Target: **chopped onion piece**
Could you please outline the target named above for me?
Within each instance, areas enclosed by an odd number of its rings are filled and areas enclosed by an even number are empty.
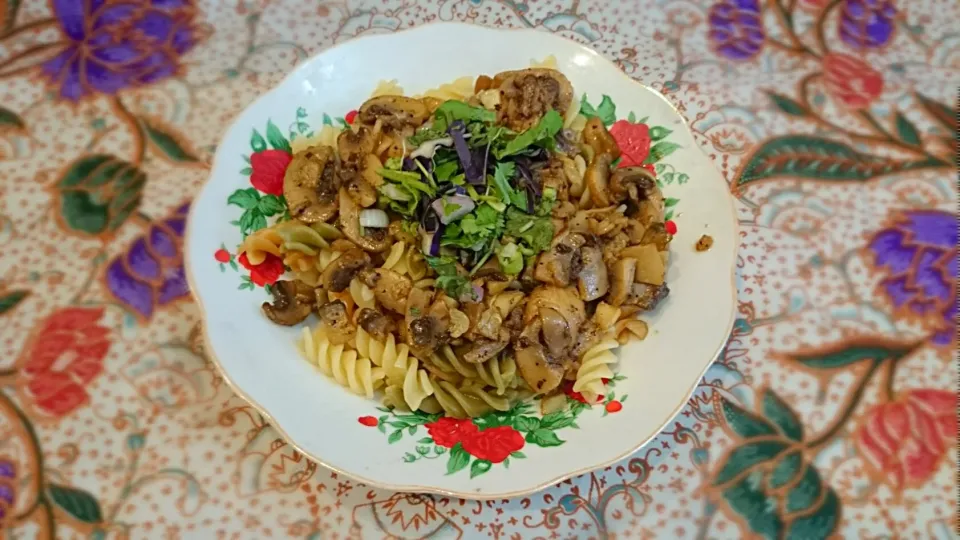
[[[476,205],[472,199],[467,196],[459,195],[442,197],[435,200],[431,205],[442,223],[446,225],[461,218],[475,209]]]
[[[360,226],[367,228],[386,228],[389,224],[389,219],[387,215],[383,210],[377,209],[365,209],[360,212],[359,217]]]

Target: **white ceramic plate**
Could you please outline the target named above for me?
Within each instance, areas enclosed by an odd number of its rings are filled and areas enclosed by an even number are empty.
[[[736,221],[727,185],[696,144],[682,118],[664,97],[632,80],[596,52],[560,37],[535,31],[506,31],[459,24],[435,24],[393,34],[356,39],[323,52],[301,65],[277,87],[248,107],[230,128],[218,148],[211,176],[191,208],[187,238],[187,269],[193,291],[204,312],[208,353],[236,392],[266,416],[296,448],[323,465],[372,485],[395,490],[438,493],[469,498],[499,498],[524,494],[620,460],[650,440],[682,407],[707,368],[720,352],[734,322]],[[672,243],[667,278],[671,292],[656,313],[649,314],[650,336],[621,349],[618,381],[602,403],[589,407],[573,401],[566,411],[541,420],[532,406],[455,429],[422,416],[398,415],[378,410],[379,404],[337,386],[299,356],[295,344],[301,329],[275,326],[261,314],[260,305],[269,295],[254,283],[276,277],[265,267],[251,274],[236,263],[235,250],[241,239],[240,225],[265,225],[259,216],[272,213],[274,200],[264,192],[253,193],[249,159],[253,155],[253,184],[263,189],[273,167],[283,167],[284,154],[271,151],[321,128],[326,116],[335,119],[360,106],[381,79],[396,79],[409,96],[458,78],[528,67],[530,60],[555,56],[559,68],[596,107],[604,94],[612,98],[618,119],[642,120],[657,136],[672,131],[654,143],[665,156],[655,164],[666,197],[679,200],[670,208],[678,231]],[[703,233],[714,237],[713,249],[699,254],[692,247]]]

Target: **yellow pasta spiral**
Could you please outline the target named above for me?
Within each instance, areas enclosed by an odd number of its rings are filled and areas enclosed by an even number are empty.
[[[246,254],[248,262],[252,265],[258,265],[264,262],[268,253],[275,256],[280,256],[283,239],[274,228],[266,228],[254,232],[247,236],[239,247],[238,254]]]
[[[322,325],[313,331],[304,327],[300,347],[301,354],[309,361],[317,366],[324,374],[333,379],[340,385],[357,394],[372,398],[376,389],[383,384],[385,372],[382,368],[375,366],[370,359],[359,357],[357,351],[346,350],[343,344],[335,345],[331,344]]]
[[[614,339],[605,339],[587,350],[582,357],[580,367],[577,372],[573,390],[582,394],[588,403],[595,401],[598,396],[605,393],[605,385],[602,379],[611,379],[614,375],[611,366],[617,363],[618,359],[612,350],[618,347],[619,343]]]

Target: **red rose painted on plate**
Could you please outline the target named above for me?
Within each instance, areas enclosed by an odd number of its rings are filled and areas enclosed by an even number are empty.
[[[104,308],[65,308],[53,314],[43,322],[30,347],[26,349],[26,359],[23,371],[27,379],[26,389],[36,408],[54,417],[63,417],[86,403],[89,399],[86,387],[102,372],[104,359],[111,345],[108,338],[109,330],[99,324],[104,312]]]
[[[292,159],[291,153],[281,150],[265,150],[251,155],[250,160],[252,172],[250,178],[251,185],[259,191],[265,193],[278,196],[283,195],[283,181],[285,172]]]
[[[478,430],[477,426],[469,419],[456,419],[447,417],[443,417],[436,421],[425,426],[433,441],[437,445],[447,448],[451,448],[456,444],[463,441],[464,437],[476,433]]]
[[[894,401],[877,406],[868,413],[855,434],[856,445],[868,466],[876,475],[896,489],[921,485],[935,473],[947,451],[955,443],[957,432],[957,397],[953,392],[930,389],[918,389],[905,392]]]
[[[824,57],[823,62],[825,84],[828,92],[845,106],[852,109],[863,109],[879,97],[883,89],[883,75],[859,59],[849,55],[837,53],[831,53]]]
[[[261,287],[274,284],[285,271],[282,260],[276,256],[271,254],[267,254],[265,259],[260,265],[251,265],[245,252],[238,257],[240,264],[251,272],[250,277],[251,281],[256,285]]]
[[[514,452],[521,450],[524,445],[524,437],[516,430],[509,426],[498,426],[473,433],[462,440],[463,449],[472,456],[494,463],[501,463]]]
[[[638,123],[634,124],[626,120],[619,120],[612,125],[609,130],[621,151],[621,158],[620,167],[637,166],[642,165],[649,155],[652,141],[649,128],[646,124]]]

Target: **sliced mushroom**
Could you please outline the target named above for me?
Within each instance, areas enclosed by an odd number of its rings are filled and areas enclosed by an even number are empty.
[[[360,280],[373,290],[376,300],[384,307],[403,315],[407,307],[408,298],[413,288],[412,282],[409,278],[391,269],[366,269],[360,272],[358,276]]]
[[[431,317],[427,316],[423,316],[414,319],[409,325],[409,336],[411,348],[421,356],[425,356],[425,353],[431,352],[436,349],[439,344],[438,335],[435,326],[435,320]]]
[[[535,324],[527,327],[517,342],[515,359],[518,370],[526,383],[535,393],[541,394],[550,392],[558,387],[562,381],[566,367],[561,363],[551,360],[547,355],[543,347],[536,340],[536,336],[540,333],[539,321]]]
[[[582,136],[584,143],[592,149],[595,157],[602,155],[609,156],[611,160],[615,159],[620,156],[620,150],[615,140],[603,123],[601,119],[597,117],[593,117],[587,121],[582,132]]]
[[[619,306],[625,302],[632,290],[636,268],[636,260],[631,258],[623,258],[614,263],[612,273],[612,282],[607,301],[610,305]]]
[[[578,328],[586,318],[585,304],[578,296],[575,288],[569,287],[565,288],[545,286],[536,289],[530,293],[524,312],[524,325],[530,325],[534,320],[539,318],[539,310],[543,307],[552,308],[562,315],[572,329]]]
[[[326,304],[318,308],[317,313],[327,330],[326,335],[332,344],[337,345],[351,342],[355,335],[355,331],[349,320],[345,305],[342,301],[338,300]]]
[[[585,239],[582,235],[575,233],[566,233],[557,239],[552,249],[540,255],[537,262],[534,273],[534,278],[542,282],[562,287],[567,286],[576,275],[578,268],[574,268],[574,261],[578,251],[585,243]]]
[[[337,139],[337,153],[341,161],[345,164],[349,166],[359,167],[367,155],[374,155],[380,144],[381,132],[369,129],[361,125],[357,130],[347,129],[341,132]]]
[[[580,251],[582,266],[578,274],[578,287],[581,299],[587,302],[598,299],[607,293],[609,285],[607,270],[603,260],[603,253],[599,248],[592,246],[585,246]]]
[[[279,280],[271,288],[271,293],[274,299],[273,303],[265,302],[261,305],[265,315],[273,322],[280,325],[291,326],[298,324],[307,318],[313,308],[316,299],[313,287],[299,280]]]
[[[666,284],[658,285],[660,286],[643,283],[634,283],[624,305],[631,305],[636,306],[641,310],[645,311],[654,309],[669,293],[669,289]]]
[[[662,209],[663,199],[653,174],[643,167],[633,166],[618,169],[612,173],[610,180],[610,190],[617,201],[621,202],[628,199],[638,202],[642,200],[657,200]]]
[[[370,335],[378,340],[385,340],[390,333],[395,329],[395,325],[392,319],[386,315],[370,308],[362,308],[357,316],[357,322],[360,327]]]
[[[379,119],[385,128],[396,130],[405,127],[418,127],[425,122],[429,115],[428,107],[420,100],[407,97],[391,95],[376,96],[368,100],[362,105],[358,112],[358,118],[361,123],[373,126]]]
[[[567,355],[567,354],[574,343],[575,335],[566,319],[562,316],[555,309],[543,307],[539,311],[542,328],[542,333],[543,341],[547,348],[549,354],[555,358],[561,358]]]
[[[595,207],[604,207],[611,204],[608,191],[608,183],[612,158],[606,154],[595,156],[585,173],[585,181],[590,190],[590,199]]]
[[[340,215],[340,229],[348,239],[366,251],[375,252],[381,252],[387,250],[390,246],[390,239],[385,228],[379,229],[368,229],[365,234],[361,234],[361,229],[359,221],[359,209],[345,188],[341,188],[339,193]]]
[[[494,357],[507,347],[510,342],[487,339],[480,339],[471,343],[456,348],[456,353],[464,362],[475,364],[484,362]]]
[[[500,105],[498,120],[517,132],[532,128],[545,113],[552,109],[563,115],[570,106],[573,96],[573,88],[567,77],[557,70],[541,68],[532,68],[521,70],[501,72],[494,77],[491,87],[500,89]]]
[[[341,292],[347,288],[352,280],[361,270],[370,266],[371,262],[370,256],[355,247],[345,252],[333,261],[325,268],[320,280],[323,287],[326,291],[337,293]]]
[[[657,251],[665,251],[668,247],[668,245],[672,239],[672,236],[666,231],[665,224],[661,222],[655,222],[647,228],[640,242],[642,245],[647,244],[652,244],[656,245]]]
[[[494,308],[490,308],[482,312],[474,328],[475,333],[488,339],[498,339],[503,320],[502,315]]]
[[[338,208],[337,187],[337,168],[336,157],[331,147],[318,145],[310,147],[295,154],[284,175],[283,192],[291,216],[307,224],[327,221],[335,216]]]

